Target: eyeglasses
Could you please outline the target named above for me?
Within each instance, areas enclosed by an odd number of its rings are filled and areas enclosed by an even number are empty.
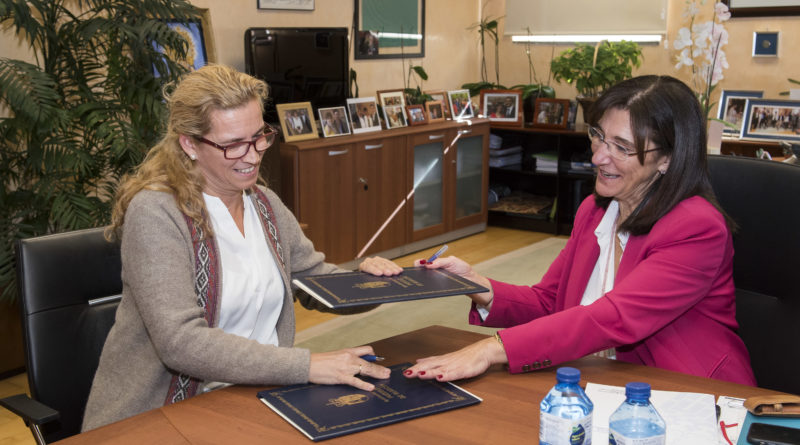
[[[276,141],[278,130],[266,123],[265,123],[261,134],[252,140],[248,141],[240,141],[225,145],[221,145],[199,136],[194,136],[195,139],[223,151],[225,159],[234,160],[242,158],[248,153],[251,145],[257,153],[261,153],[268,149]]]
[[[602,143],[606,145],[609,153],[615,159],[623,161],[629,158],[629,157],[637,155],[636,149],[628,147],[606,140],[606,137],[601,129],[593,126],[588,126],[588,135],[593,145]],[[644,153],[658,150],[658,148],[654,148],[652,149],[644,150]]]

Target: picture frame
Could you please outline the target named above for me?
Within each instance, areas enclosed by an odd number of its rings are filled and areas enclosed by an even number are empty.
[[[268,10],[278,9],[281,10],[300,10],[313,11],[315,8],[315,0],[257,0],[257,9]]]
[[[523,125],[523,114],[521,109],[522,99],[521,101],[522,92],[519,90],[495,89],[481,90],[480,95],[480,102],[481,114],[486,117],[496,126],[501,126],[518,127]]]
[[[348,117],[345,106],[340,106],[336,107],[330,107],[318,109],[319,120],[324,138],[333,137],[351,134],[350,126]]]
[[[542,98],[537,98],[535,102],[534,113],[532,125],[535,127],[544,128],[567,129],[567,125],[570,105],[570,101],[566,99]]]
[[[431,91],[425,91],[422,93],[431,97],[431,101],[440,101],[443,105],[444,118],[448,119],[451,117],[449,108],[448,104],[448,100],[446,91],[442,90],[435,90]]]
[[[741,128],[740,138],[748,140],[800,142],[800,101],[794,100],[760,99],[755,98],[747,100],[747,105]]]
[[[408,123],[410,126],[423,125],[428,123],[428,119],[426,114],[424,105],[420,104],[413,105],[407,105],[406,110],[408,117]]]
[[[354,59],[419,58],[424,57],[425,15],[425,0],[354,0],[353,51]]]
[[[779,31],[755,31],[753,34],[753,40],[752,57],[778,57],[779,41]]]
[[[349,121],[351,125],[352,133],[356,134],[381,130],[380,118],[378,114],[377,103],[375,97],[365,97],[361,98],[350,98],[346,99],[347,109],[349,117]]]
[[[461,119],[474,117],[474,112],[470,96],[469,90],[465,89],[447,91],[448,103],[452,119],[462,120]]]
[[[192,72],[210,63],[215,62],[216,58],[213,49],[213,39],[210,26],[208,10],[201,10],[201,18],[188,21],[168,19],[164,21],[168,27],[180,35],[187,41],[188,45],[186,59],[179,62]],[[160,52],[165,52],[164,48],[156,44],[156,49]],[[156,76],[160,76],[159,70],[154,65],[153,69]]]
[[[425,108],[429,124],[430,123],[441,122],[445,121],[445,115],[447,108],[442,100],[438,100],[425,101]]]
[[[387,129],[406,127],[408,124],[406,113],[406,103],[404,91],[401,89],[383,90],[377,92],[378,101],[382,109]]]
[[[758,17],[781,16],[793,16],[800,15],[800,0],[722,0],[722,2],[728,6],[733,17]]]
[[[318,138],[316,123],[310,101],[293,103],[277,104],[276,107],[283,136],[285,142],[291,142]]]
[[[738,137],[741,132],[741,123],[745,113],[748,99],[755,98],[763,98],[763,91],[749,90],[722,90],[717,111],[717,119],[736,125],[735,129],[728,126],[723,126],[723,135],[734,137]]]

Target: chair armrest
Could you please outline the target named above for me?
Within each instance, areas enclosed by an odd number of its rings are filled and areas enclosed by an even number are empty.
[[[20,417],[28,424],[41,425],[59,418],[59,412],[37,401],[30,398],[25,394],[16,395],[0,399],[0,406],[4,407]]]

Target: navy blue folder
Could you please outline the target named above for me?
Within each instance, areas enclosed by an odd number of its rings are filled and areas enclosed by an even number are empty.
[[[319,275],[296,278],[293,283],[330,308],[339,308],[395,302],[473,293],[487,292],[488,289],[464,278],[442,269],[429,269],[418,267],[404,268],[403,273],[395,276],[376,276],[362,272],[356,272]]]
[[[381,380],[365,377],[359,377],[376,385],[374,391],[365,391],[346,385],[328,385],[304,384],[287,386],[259,392],[258,397],[269,407],[313,441],[319,441],[458,408],[480,403],[481,399],[448,382],[405,378],[402,373],[412,364],[406,363],[389,367],[392,371],[389,379]]]

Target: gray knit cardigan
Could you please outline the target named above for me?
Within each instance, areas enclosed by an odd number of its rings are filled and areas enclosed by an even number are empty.
[[[281,267],[267,233],[267,242],[279,266],[284,284],[284,301],[277,325],[279,346],[265,345],[224,331],[216,326],[208,326],[195,292],[195,257],[190,230],[172,195],[168,193],[144,190],[133,198],[126,213],[121,242],[123,291],[115,322],[109,334],[102,352],[85,411],[82,430],[89,430],[163,405],[173,376],[177,371],[204,381],[218,381],[254,385],[303,383],[308,381],[310,351],[293,347],[295,325],[291,277],[341,271],[335,266],[324,262],[324,257],[303,234],[295,218],[272,191],[260,188],[267,195],[279,233],[285,267]],[[324,308],[303,292],[296,296],[306,308],[320,309]],[[217,285],[221,285],[222,273],[220,269]]]

